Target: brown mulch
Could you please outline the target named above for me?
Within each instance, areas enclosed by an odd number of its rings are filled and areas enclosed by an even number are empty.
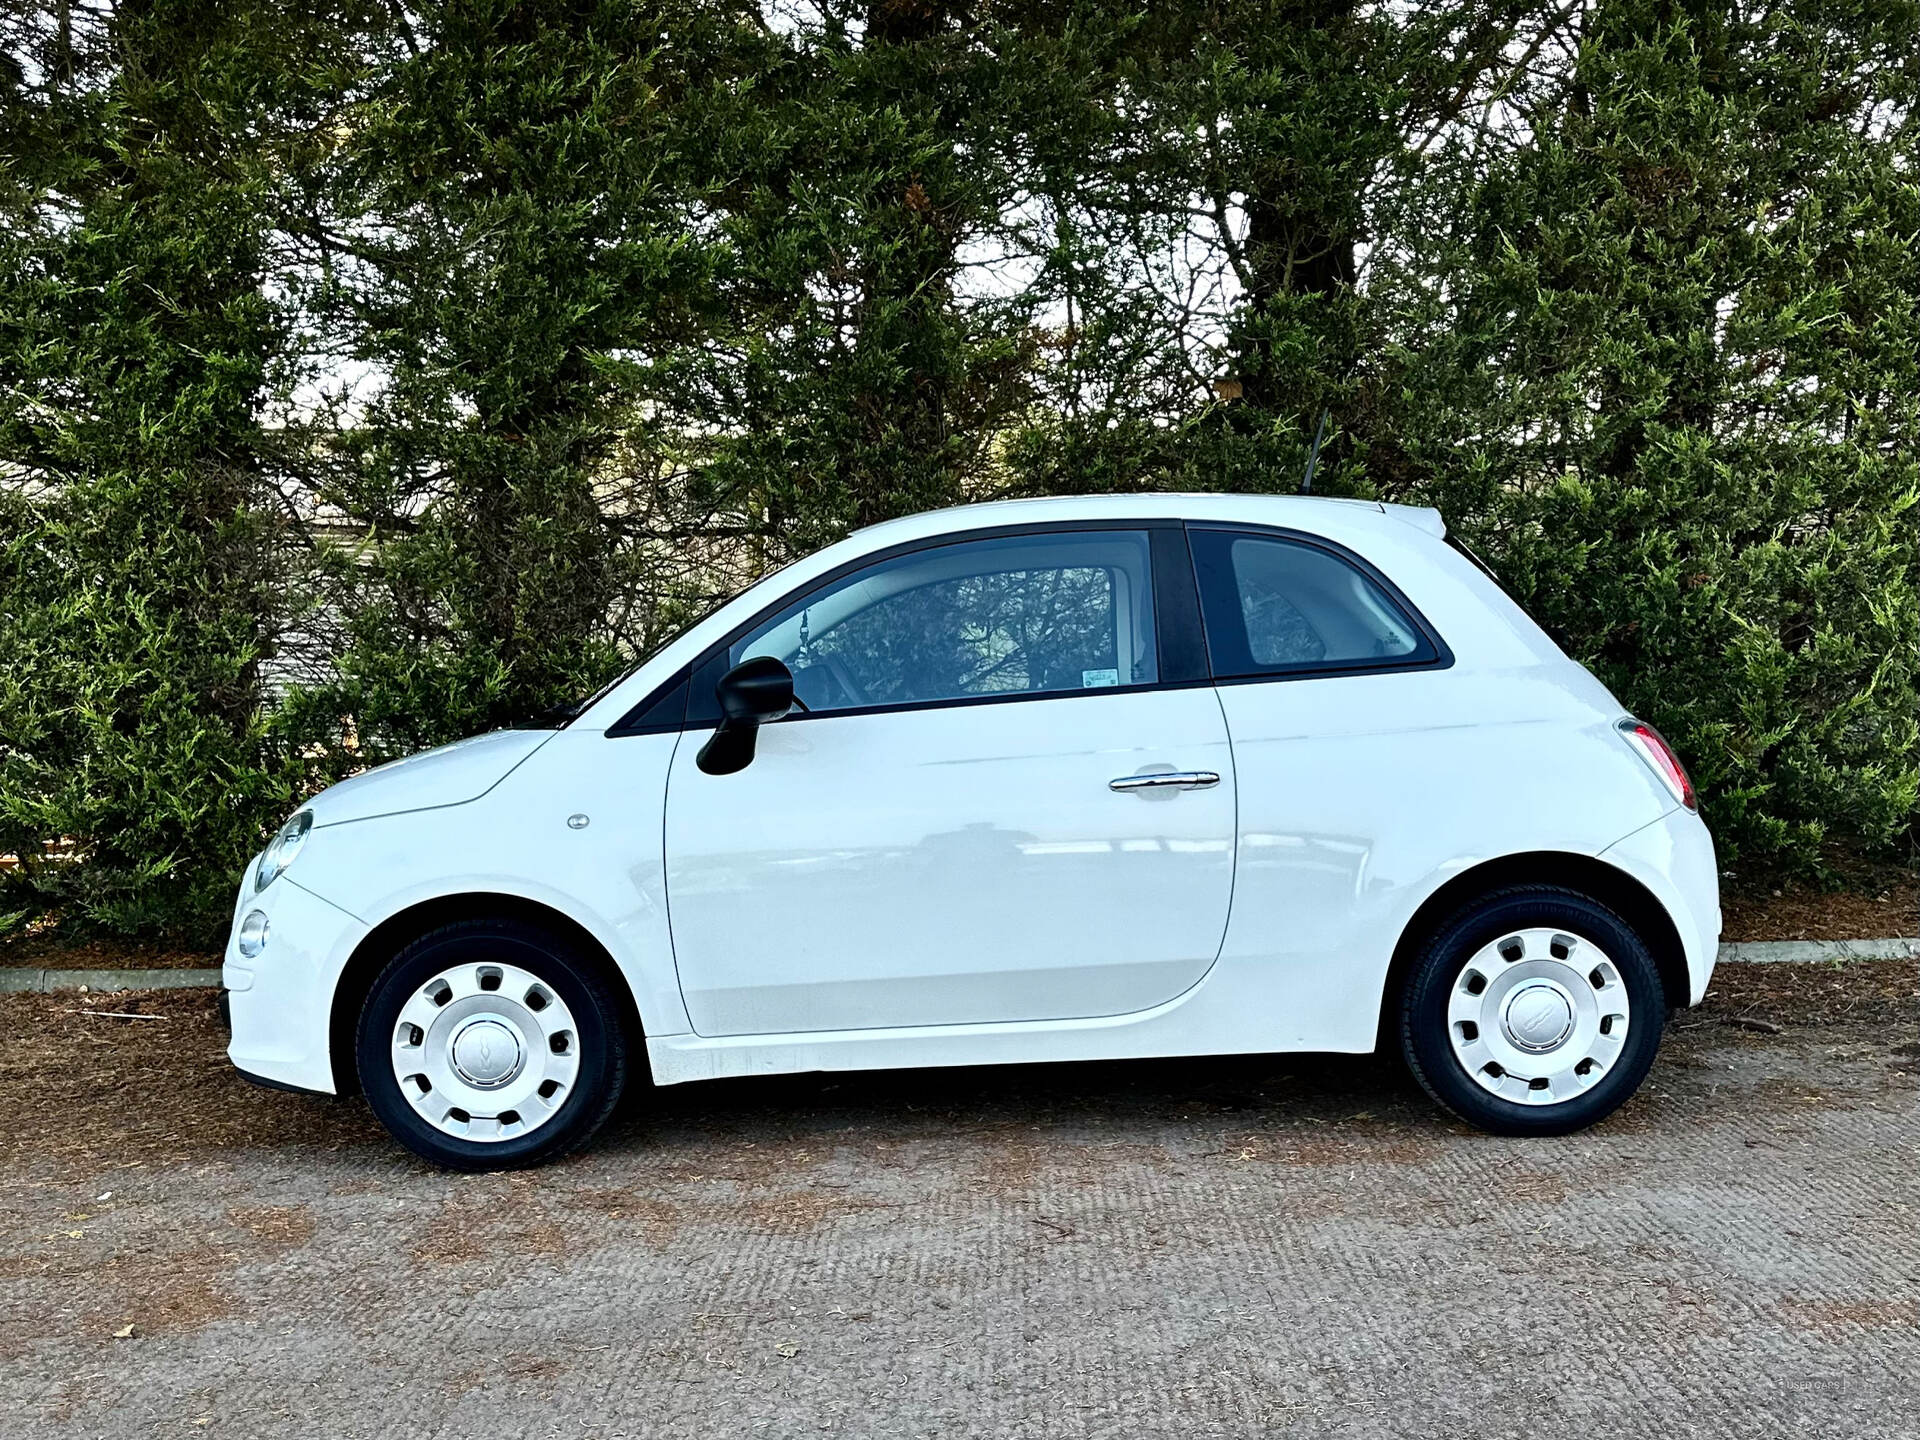
[[[164,1167],[245,1149],[334,1149],[381,1142],[377,1125],[364,1106],[259,1089],[240,1079],[225,1057],[226,1037],[208,992],[150,992],[96,995],[0,995],[0,1030],[9,1040],[0,1050],[0,1093],[10,1097],[9,1125],[0,1131],[0,1174],[24,1174],[32,1161],[69,1173]],[[1721,966],[1703,1006],[1674,1016],[1681,1029],[1721,1024],[1769,1035],[1843,1025],[1909,1025],[1920,1017],[1920,960],[1845,964],[1772,964]],[[113,1019],[115,1014],[146,1015],[152,1019]]]
[[[83,995],[69,993],[0,995],[0,1032],[8,1037],[0,1052],[0,1094],[8,1097],[9,1126],[0,1131],[0,1174],[23,1173],[30,1159],[84,1172],[162,1167],[224,1151],[257,1147],[332,1148],[374,1139],[378,1127],[363,1107],[258,1088],[241,1079],[225,1057],[226,1040],[213,992],[195,990]],[[116,1014],[145,1015],[148,1019],[113,1019]]]
[[[1910,870],[1878,874],[1868,886],[1826,893],[1801,882],[1784,881],[1772,887],[1749,890],[1731,888],[1723,894],[1723,941],[1846,940],[1920,936],[1920,875]]]
[[[1675,1017],[1678,1024],[1719,1023],[1770,1025],[1781,1029],[1819,1027],[1853,1023],[1900,1024],[1920,1020],[1920,961],[1874,961],[1843,964],[1770,963],[1717,966],[1704,1004]]]
[[[0,941],[0,968],[101,969],[172,969],[219,968],[223,960],[220,952],[153,943],[101,938],[84,940],[60,937],[57,933],[32,933]]]

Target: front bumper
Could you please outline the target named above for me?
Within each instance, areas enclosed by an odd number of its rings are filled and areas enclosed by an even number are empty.
[[[1600,858],[1633,875],[1663,904],[1678,931],[1685,954],[1689,981],[1686,1005],[1698,1005],[1704,997],[1716,963],[1722,921],[1716,856],[1710,834],[1699,815],[1677,807],[1662,818],[1632,833],[1603,852]]]
[[[338,1091],[330,1051],[331,1009],[339,975],[368,928],[354,917],[282,876],[259,895],[244,895],[236,910],[235,925],[250,910],[266,911],[269,923],[267,943],[260,956],[243,958],[230,935],[222,972],[231,1032],[228,1057],[246,1077],[280,1088],[330,1094]]]

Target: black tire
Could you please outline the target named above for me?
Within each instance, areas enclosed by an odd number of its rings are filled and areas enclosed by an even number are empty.
[[[478,918],[445,925],[413,941],[398,953],[375,980],[364,1003],[356,1031],[356,1057],[361,1088],[372,1110],[396,1139],[419,1156],[448,1169],[473,1172],[528,1168],[557,1158],[583,1145],[604,1123],[620,1099],[628,1074],[628,1038],[603,965],[560,937],[516,919]],[[511,965],[532,973],[568,1006],[578,1033],[578,1067],[571,1090],[557,1112],[527,1134],[494,1141],[467,1140],[445,1133],[420,1115],[402,1092],[390,1058],[394,1032],[404,1006],[419,988],[450,967],[489,961]]]
[[[1519,886],[1496,891],[1459,910],[1439,926],[1419,950],[1402,991],[1400,1021],[1402,1052],[1415,1078],[1439,1104],[1466,1123],[1493,1134],[1513,1136],[1565,1135],[1603,1120],[1637,1091],[1656,1057],[1668,1009],[1657,965],[1643,939],[1615,912],[1582,894],[1549,886]],[[1613,962],[1630,1007],[1626,1042],[1609,1070],[1585,1092],[1553,1104],[1531,1105],[1499,1097],[1477,1083],[1455,1051],[1449,1034],[1448,1003],[1470,960],[1484,947],[1510,933],[1536,927],[1557,929],[1599,946]]]

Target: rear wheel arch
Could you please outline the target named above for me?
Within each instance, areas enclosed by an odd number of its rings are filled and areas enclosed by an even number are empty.
[[[414,904],[381,921],[358,943],[336,982],[329,1016],[329,1055],[336,1091],[343,1095],[358,1092],[360,1085],[356,1062],[356,1034],[362,1007],[376,979],[395,956],[413,941],[453,922],[489,917],[516,921],[556,935],[603,970],[602,976],[620,1008],[620,1021],[630,1047],[637,1051],[644,1045],[644,1027],[629,981],[603,943],[579,921],[544,903],[496,892],[472,892],[437,897]]]
[[[1634,877],[1605,861],[1576,853],[1544,851],[1511,855],[1484,862],[1450,878],[1424,900],[1404,928],[1396,946],[1383,989],[1376,1039],[1376,1050],[1393,1044],[1402,993],[1424,942],[1461,909],[1487,894],[1518,885],[1547,885],[1577,892],[1612,910],[1640,936],[1653,956],[1667,997],[1683,1005],[1691,987],[1684,946],[1674,921],[1657,897]]]

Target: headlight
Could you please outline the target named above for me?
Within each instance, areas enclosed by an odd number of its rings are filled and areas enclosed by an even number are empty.
[[[276,879],[294,860],[304,844],[312,825],[312,813],[302,810],[294,815],[280,830],[263,853],[255,870],[254,883],[255,894],[262,891]]]

